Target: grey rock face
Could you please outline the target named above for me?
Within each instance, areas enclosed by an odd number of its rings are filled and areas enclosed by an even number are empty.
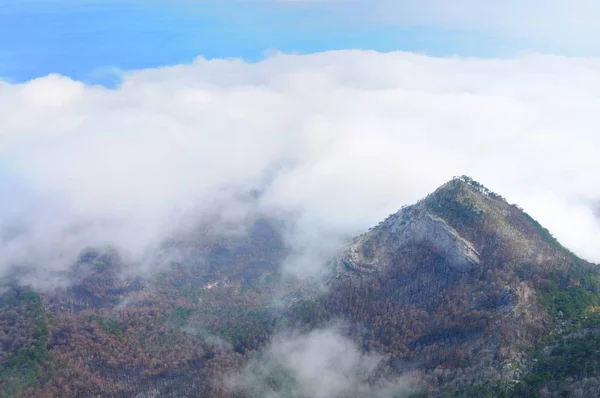
[[[377,227],[361,237],[347,249],[339,264],[340,268],[352,268],[356,270],[368,271],[384,267],[390,255],[404,247],[410,244],[426,244],[432,249],[447,260],[451,267],[460,272],[467,272],[476,268],[480,263],[479,254],[470,242],[464,238],[444,220],[428,212],[423,206],[417,205],[402,209],[390,217]]]

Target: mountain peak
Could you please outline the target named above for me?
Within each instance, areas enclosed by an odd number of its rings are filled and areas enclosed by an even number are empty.
[[[426,202],[430,202],[442,198],[459,200],[462,202],[472,202],[473,205],[478,204],[483,205],[482,201],[497,206],[504,206],[508,205],[505,199],[500,195],[492,191],[477,181],[465,175],[456,177],[439,187],[433,192],[426,197]]]
[[[466,175],[462,175],[460,176],[455,176],[449,181],[438,188],[438,190],[456,186],[464,187],[468,187],[476,190],[483,194],[494,196],[499,196],[494,193],[483,185],[483,184],[470,177]]]
[[[531,246],[544,247],[543,251],[556,250],[570,257],[576,257],[570,251],[560,244],[556,238],[536,220],[524,211],[520,206],[508,203],[504,197],[488,189],[484,185],[465,175],[453,179],[441,186],[419,203],[434,214],[444,219],[451,225],[462,233],[476,240],[476,235],[483,233],[482,229],[496,230],[495,234],[512,241],[514,247],[528,245],[527,250],[532,251]]]
[[[599,321],[597,312],[600,295],[597,268],[578,258],[558,243],[550,233],[524,211],[469,177],[461,176],[451,180],[414,205],[404,207],[358,238],[332,263],[336,268],[323,306],[333,308],[366,328],[376,342],[372,346],[398,353],[398,357],[428,361],[428,369],[444,369],[445,375],[460,369],[451,383],[479,380],[522,380],[514,384],[514,396],[530,396],[517,389],[531,382],[520,377],[524,370],[546,376],[551,366],[538,364],[571,362],[571,352],[562,346],[554,352],[557,340],[552,340],[532,363],[531,346],[546,337],[562,333],[569,338],[574,326],[579,327],[574,345],[584,347],[580,342],[589,340],[588,332],[597,337]],[[435,370],[431,382],[437,387],[440,381]],[[465,396],[498,395],[476,392]],[[457,353],[464,353],[464,359],[457,359]]]
[[[454,178],[414,205],[404,207],[358,238],[348,249],[343,257],[341,269],[357,271],[372,271],[390,266],[397,254],[409,247],[424,247],[444,259],[449,267],[460,272],[468,272],[480,267],[483,262],[503,262],[508,265],[513,259],[543,266],[550,258],[556,266],[579,260],[559,243],[550,233],[518,206],[509,204],[504,198],[468,176]]]
[[[467,194],[475,195],[481,198],[485,198],[506,203],[505,198],[489,189],[481,183],[470,177],[465,175],[463,175],[454,177],[449,181],[439,187],[427,197],[433,197],[448,193],[456,195]]]
[[[454,178],[437,189],[423,200],[417,204],[423,206],[430,212],[443,219],[456,228],[465,228],[472,227],[474,223],[482,220],[484,214],[495,214],[499,217],[506,214],[510,206],[503,197],[491,191],[482,184],[467,176],[461,176]]]

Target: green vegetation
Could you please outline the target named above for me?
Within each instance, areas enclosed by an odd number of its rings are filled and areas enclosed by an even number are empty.
[[[511,383],[500,381],[488,381],[490,382],[478,384],[468,387],[459,389],[447,395],[448,398],[506,398],[519,396],[514,394]]]
[[[277,285],[278,283],[282,282],[282,275],[280,271],[279,270],[274,272],[270,272],[262,279],[260,281],[268,286],[272,287]]]
[[[185,307],[179,306],[174,308],[174,310],[167,316],[166,323],[173,324],[178,327],[182,327],[186,325],[188,318],[197,310],[194,308]]]
[[[561,326],[560,333],[552,335],[532,348],[532,364],[528,372],[520,382],[507,382],[493,381],[464,388],[451,393],[449,397],[457,398],[482,397],[514,397],[537,398],[543,389],[547,389],[565,397],[571,396],[568,380],[572,380],[590,376],[595,377],[600,371],[600,335],[596,332],[600,323],[600,313],[596,311],[600,303],[600,291],[599,272],[580,266],[574,265],[565,270],[552,271],[537,287],[540,300],[554,320]]]
[[[435,329],[417,339],[408,346],[415,347],[419,345],[429,345],[440,342],[453,343],[465,341],[483,332],[484,328],[478,325],[465,325],[455,325],[448,327],[439,329]]]
[[[510,390],[511,397],[539,397],[541,389],[546,388],[568,398],[572,393],[565,381],[595,375],[600,371],[600,335],[589,332],[589,328],[596,329],[600,323],[600,315],[596,310],[600,302],[600,285],[598,272],[579,266],[572,266],[565,270],[558,270],[551,273],[537,289],[541,302],[556,322],[561,324],[562,332],[538,343],[532,350],[533,364],[528,374]]]
[[[250,347],[254,348],[256,338],[261,335],[265,336],[272,332],[276,326],[276,320],[268,309],[260,309],[239,314],[233,319],[221,325],[209,327],[208,332],[222,338],[235,346]]]
[[[539,350],[536,354],[536,362],[532,373],[526,376],[524,380],[528,385],[535,386],[549,381],[556,382],[563,380],[568,377],[577,377],[585,375],[593,375],[600,370],[600,335],[590,335],[581,337],[564,337],[559,339],[555,346],[545,350]]]
[[[106,333],[111,334],[118,336],[122,336],[125,330],[126,326],[123,322],[118,321],[115,317],[103,317],[95,315],[90,316],[90,320],[96,322],[100,328],[102,330]]]
[[[260,365],[253,369],[252,377],[255,383],[236,395],[236,398],[260,398],[273,395],[280,396],[289,396],[291,397],[299,395],[291,392],[298,390],[298,382],[284,365],[266,359],[262,359]]]
[[[572,321],[577,321],[581,320],[596,306],[600,303],[600,289],[599,276],[596,272],[579,267],[571,267],[567,270],[559,270],[551,273],[548,280],[541,286],[538,289],[540,300],[550,314],[555,320]]]
[[[369,260],[373,259],[375,253],[374,252],[374,242],[371,236],[367,236],[363,241],[362,248],[362,253],[365,258],[365,259]]]
[[[467,226],[481,220],[483,216],[483,212],[470,202],[462,202],[459,198],[461,186],[457,180],[453,180],[446,190],[436,191],[435,196],[430,197],[426,203],[429,210],[435,214],[449,222],[453,226]]]
[[[34,307],[41,307],[40,297],[35,293],[29,290],[21,289],[13,289],[11,288],[2,295],[1,296],[0,304],[0,308],[7,307],[14,307],[27,304],[30,304]]]
[[[8,397],[16,395],[21,389],[39,382],[44,382],[42,374],[42,367],[48,356],[47,343],[49,332],[40,297],[31,291],[22,289],[12,289],[0,297],[0,307],[9,310],[0,312],[0,324],[17,322],[24,326],[25,330],[19,330],[30,342],[20,346],[0,364],[0,397]],[[12,338],[20,338],[16,336]]]
[[[154,280],[155,283],[160,286],[167,286],[169,282],[169,275],[168,273],[163,271],[155,275]]]
[[[234,326],[232,327],[225,327],[209,328],[209,333],[210,332],[234,345],[240,345],[245,346],[249,344],[252,336],[252,331],[245,327],[241,326]]]
[[[104,253],[94,249],[87,249],[81,254],[80,259],[80,263],[88,267],[93,270],[101,273],[111,267],[112,262],[108,253],[104,252]]]
[[[475,188],[479,190],[492,198],[496,199],[505,200],[502,196],[490,190],[482,184],[471,178],[465,175],[463,175],[459,177],[455,177],[454,180],[457,180],[462,181]]]
[[[320,303],[314,299],[304,299],[293,304],[290,310],[291,318],[298,320],[299,323],[310,323],[315,317],[318,312]]]
[[[265,274],[261,277],[253,281],[242,286],[240,290],[242,294],[248,291],[251,291],[258,294],[266,294],[270,293],[274,286],[275,286],[282,281],[282,276],[280,272],[270,272]]]
[[[193,303],[198,303],[199,299],[208,295],[208,290],[205,288],[201,286],[189,285],[187,285],[182,288],[182,295],[190,299]]]
[[[3,389],[0,392],[0,397],[6,397],[14,395],[23,388],[37,383],[41,378],[42,363],[47,357],[46,343],[48,336],[48,329],[44,324],[35,329],[34,334],[35,343],[30,347],[20,349],[0,366],[0,385]]]
[[[416,391],[418,392],[413,392],[408,394],[406,397],[407,398],[427,398],[429,397],[429,393],[426,391]],[[394,398],[402,398],[405,396],[403,395],[398,395],[398,396]]]
[[[342,261],[343,264],[345,269],[348,270],[353,270],[354,268],[352,264],[345,258],[343,258]]]
[[[556,244],[560,244],[552,234],[536,220],[527,213],[524,210],[517,206],[523,213],[531,224],[533,224],[542,236],[543,238]]]

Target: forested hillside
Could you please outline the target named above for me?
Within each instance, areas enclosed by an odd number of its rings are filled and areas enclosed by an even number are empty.
[[[466,176],[454,179],[414,205],[404,207],[353,241],[326,264],[325,280],[299,281],[282,274],[280,266],[288,253],[277,221],[262,214],[244,234],[199,233],[168,243],[184,254],[166,268],[147,277],[123,278],[121,271],[125,265],[117,252],[90,248],[72,268],[72,286],[41,293],[6,279],[0,290],[0,396],[155,397],[368,397],[446,396],[451,397],[531,397],[598,396],[600,392],[600,286],[598,267],[575,256],[521,209]],[[320,366],[323,370],[314,374],[309,369]]]

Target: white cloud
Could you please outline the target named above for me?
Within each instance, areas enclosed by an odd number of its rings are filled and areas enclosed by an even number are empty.
[[[327,398],[352,397],[391,398],[410,391],[410,376],[378,386],[369,385],[369,376],[372,376],[383,358],[361,353],[352,341],[345,337],[339,328],[334,327],[326,329],[317,329],[305,334],[296,333],[289,335],[277,335],[264,350],[261,357],[250,361],[242,374],[235,375],[226,380],[226,385],[233,390],[248,392],[253,396],[270,398],[287,397],[285,398],[302,397]]]
[[[529,55],[508,60],[450,58],[442,59],[407,53],[344,51],[304,55],[277,54],[255,65],[238,60],[197,60],[192,64],[130,72],[117,90],[85,85],[60,76],[49,76],[22,84],[0,83],[0,181],[1,197],[0,222],[16,231],[1,240],[0,270],[12,264],[32,264],[47,270],[62,269],[84,244],[118,244],[132,260],[140,260],[182,221],[229,196],[224,189],[255,184],[269,165],[284,164],[265,193],[262,205],[303,214],[293,238],[302,247],[312,247],[323,238],[360,232],[403,205],[413,202],[455,175],[469,174],[513,201],[517,200],[570,248],[589,259],[600,261],[600,252],[596,237],[600,230],[588,203],[600,199],[599,156],[600,60]]]

